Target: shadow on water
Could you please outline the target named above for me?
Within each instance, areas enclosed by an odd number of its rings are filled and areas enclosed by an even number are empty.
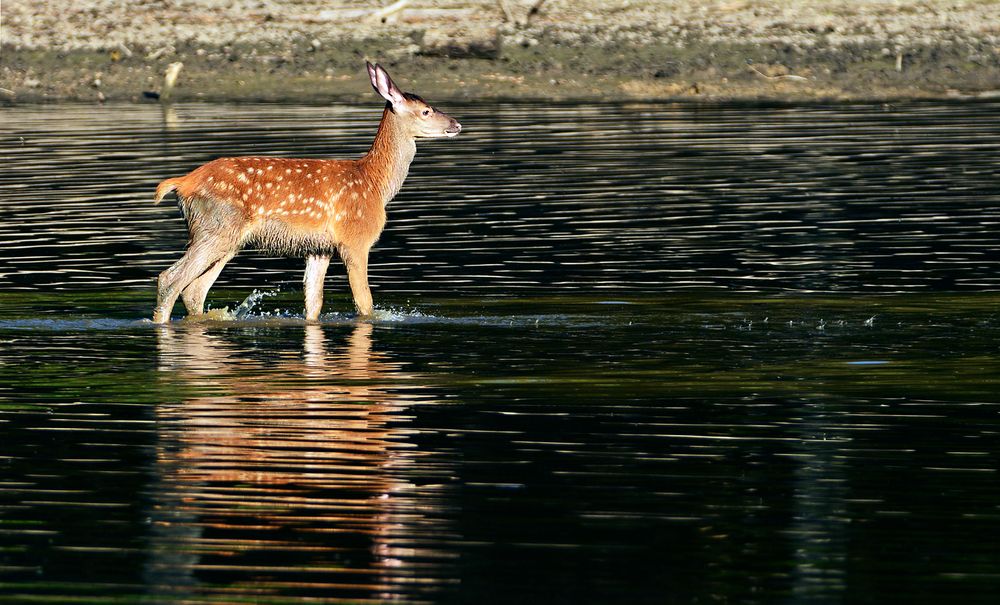
[[[209,297],[216,320],[150,324],[154,276],[179,256],[186,236],[177,209],[148,202],[154,183],[221,154],[348,155],[365,151],[378,116],[370,108],[180,105],[169,116],[145,106],[4,108],[0,142],[6,162],[0,188],[0,602],[337,602],[574,603],[811,602],[992,603],[999,586],[1000,350],[997,158],[1000,154],[1000,105],[984,103],[822,107],[470,105],[446,108],[464,121],[462,137],[421,150],[372,258],[377,320],[356,321],[342,272],[330,271],[326,312],[316,325],[302,322],[301,262],[243,253],[232,262]]]

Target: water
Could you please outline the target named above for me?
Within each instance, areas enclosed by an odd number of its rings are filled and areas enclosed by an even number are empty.
[[[355,321],[342,269],[331,268],[322,323],[301,322],[301,262],[243,253],[230,263],[209,299],[216,320],[151,325],[154,276],[179,256],[186,235],[176,207],[149,202],[156,183],[221,154],[351,155],[365,150],[379,112],[368,106],[182,105],[165,114],[156,106],[4,108],[0,125],[0,478],[0,601],[77,602],[623,602],[992,602],[1000,583],[1000,350],[998,252],[1000,103],[782,107],[657,105],[547,106],[443,106],[466,126],[460,138],[424,144],[372,257],[371,279],[379,315],[374,322]]]

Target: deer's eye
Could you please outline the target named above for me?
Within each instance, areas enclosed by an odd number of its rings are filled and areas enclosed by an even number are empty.
[[[431,114],[431,110],[425,108],[421,113],[422,116],[425,117],[429,116]]]

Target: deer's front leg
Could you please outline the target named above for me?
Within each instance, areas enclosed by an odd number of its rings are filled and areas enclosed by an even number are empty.
[[[306,258],[306,267],[303,281],[305,298],[305,320],[310,321],[315,321],[319,319],[323,301],[323,290],[325,275],[331,259],[330,255],[311,255]]]
[[[350,284],[355,304],[360,315],[365,316],[372,316],[373,308],[372,296],[369,289],[367,272],[368,264],[368,249],[361,250],[341,249],[341,255],[347,269]]]

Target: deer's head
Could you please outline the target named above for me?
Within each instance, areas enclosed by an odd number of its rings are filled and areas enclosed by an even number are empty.
[[[401,91],[394,83],[384,68],[377,64],[366,63],[373,88],[386,100],[391,111],[402,119],[410,135],[414,138],[436,138],[457,136],[461,130],[461,125],[456,120],[434,108],[417,95]]]

